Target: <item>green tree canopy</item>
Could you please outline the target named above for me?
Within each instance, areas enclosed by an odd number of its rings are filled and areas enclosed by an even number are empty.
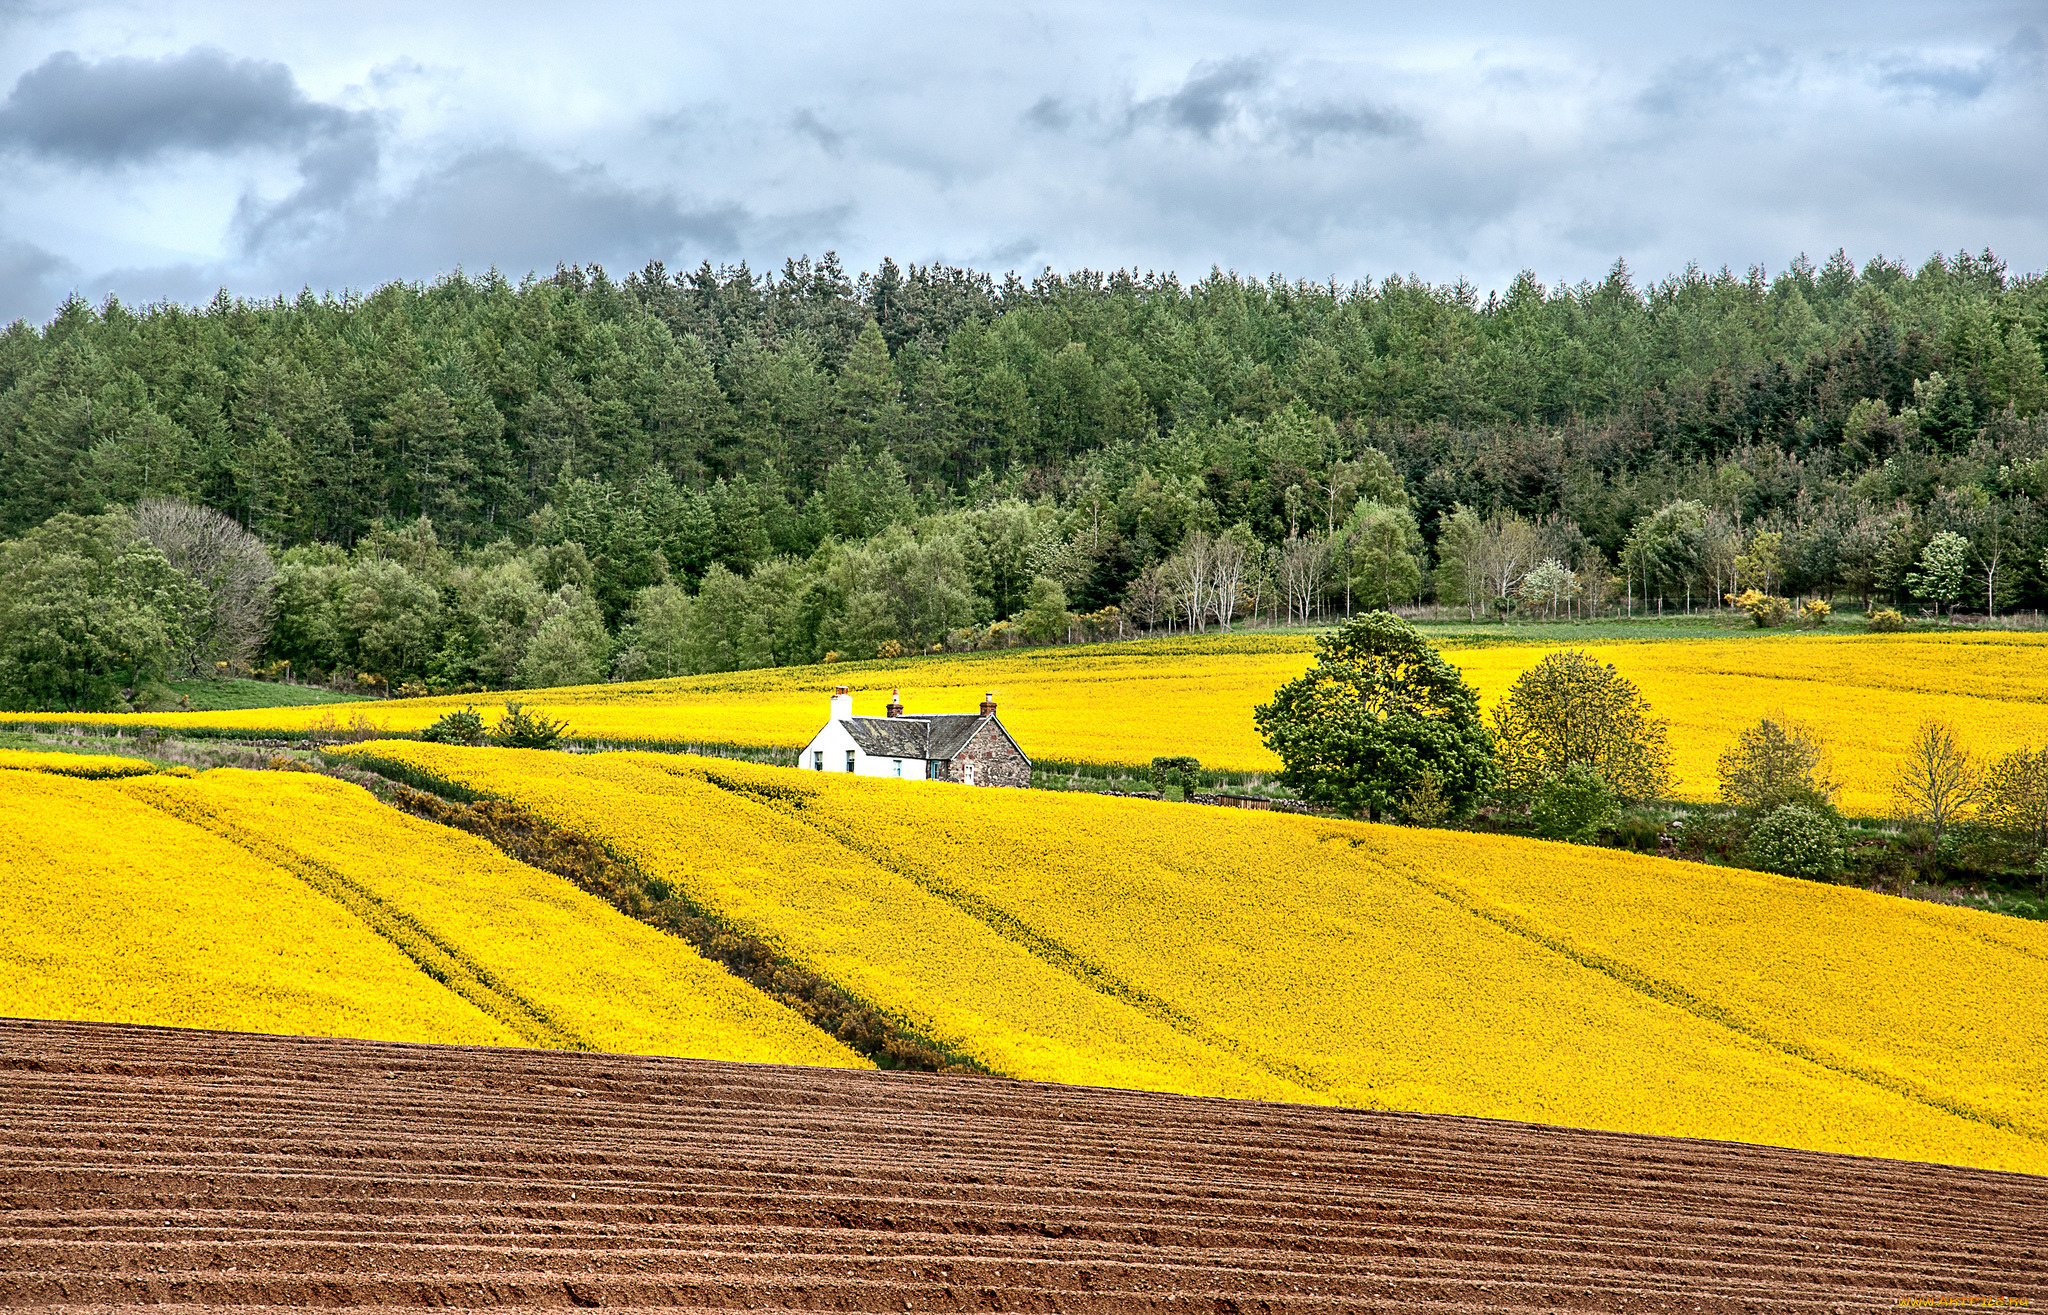
[[[204,591],[140,536],[132,519],[122,512],[85,518],[63,512],[16,540],[0,545],[0,702],[10,709],[92,711],[120,709],[147,680],[159,678],[184,650],[208,608]]]
[[[1440,791],[1452,815],[1467,815],[1492,788],[1497,778],[1492,742],[1480,714],[1476,693],[1412,624],[1386,611],[1355,616],[1334,635],[1319,639],[1315,664],[1254,711],[1254,722],[1266,744],[1283,760],[1282,782],[1308,799],[1376,820],[1401,813],[1405,802],[1421,790]]]

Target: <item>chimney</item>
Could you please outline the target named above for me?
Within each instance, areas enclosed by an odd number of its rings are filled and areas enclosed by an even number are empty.
[[[996,703],[993,691],[988,691],[980,707],[980,715],[991,718],[996,712]]]
[[[853,717],[850,687],[840,684],[834,690],[830,703],[830,718],[835,721]]]
[[[891,718],[902,717],[904,710],[900,700],[900,690],[892,689],[890,700],[887,706],[886,715]]]

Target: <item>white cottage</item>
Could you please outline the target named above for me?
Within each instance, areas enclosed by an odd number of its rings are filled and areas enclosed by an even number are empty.
[[[940,780],[980,786],[1029,787],[1031,763],[997,718],[994,694],[990,691],[976,714],[905,715],[898,691],[892,691],[885,717],[854,716],[849,686],[838,686],[831,697],[829,720],[800,754],[799,766],[807,770],[897,778]]]

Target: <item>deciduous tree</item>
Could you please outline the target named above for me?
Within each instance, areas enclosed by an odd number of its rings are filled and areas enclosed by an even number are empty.
[[[1475,692],[1411,623],[1378,610],[1355,617],[1334,634],[1317,640],[1317,659],[1308,672],[1276,690],[1272,700],[1254,710],[1254,722],[1263,739],[1285,765],[1280,779],[1307,799],[1375,819],[1399,814],[1431,775],[1451,815],[1467,815],[1493,788],[1498,772]]]

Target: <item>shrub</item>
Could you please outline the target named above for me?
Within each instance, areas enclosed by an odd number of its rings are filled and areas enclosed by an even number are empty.
[[[1613,825],[1613,836],[1616,846],[1635,852],[1653,854],[1659,852],[1663,835],[1663,827],[1657,818],[1638,813],[1630,813],[1623,816]]]
[[[1545,778],[1537,788],[1531,810],[1531,820],[1537,834],[1547,839],[1586,842],[1615,813],[1616,801],[1612,790],[1596,770],[1586,763],[1572,763],[1556,774]]]
[[[1843,837],[1840,823],[1830,812],[1799,804],[1783,804],[1761,820],[1752,830],[1742,856],[1750,865],[1784,875],[1814,878],[1830,878],[1842,869]]]
[[[476,745],[482,743],[487,733],[481,717],[473,707],[446,714],[420,732],[420,738],[433,743],[457,745]]]
[[[1745,591],[1735,599],[1736,606],[1748,613],[1754,624],[1760,628],[1771,628],[1785,624],[1791,614],[1791,605],[1788,599],[1766,594],[1754,588]]]
[[[1895,608],[1879,608],[1869,613],[1868,630],[1879,633],[1902,633],[1906,628],[1905,617]]]
[[[490,733],[491,742],[500,747],[543,749],[553,749],[568,732],[567,721],[549,721],[543,717],[529,712],[516,702],[507,702],[505,713]]]
[[[1191,756],[1160,756],[1153,758],[1151,766],[1151,781],[1163,791],[1176,786],[1187,792],[1197,783],[1195,774],[1200,771],[1199,760]]]
[[[1409,823],[1419,826],[1438,826],[1450,818],[1454,810],[1451,802],[1444,792],[1441,779],[1434,771],[1424,770],[1404,797],[1397,803],[1397,809]]]
[[[1828,805],[1839,788],[1828,769],[1827,754],[1817,733],[1809,727],[1782,719],[1764,718],[1739,733],[1736,743],[1721,755],[1717,765],[1722,799],[1761,816],[1788,802],[1817,807]]]
[[[1829,623],[1832,613],[1832,605],[1824,600],[1816,598],[1807,602],[1798,612],[1803,624],[1810,628],[1823,628]]]
[[[899,658],[903,652],[903,645],[897,639],[890,639],[881,642],[877,645],[876,658],[882,660]]]

